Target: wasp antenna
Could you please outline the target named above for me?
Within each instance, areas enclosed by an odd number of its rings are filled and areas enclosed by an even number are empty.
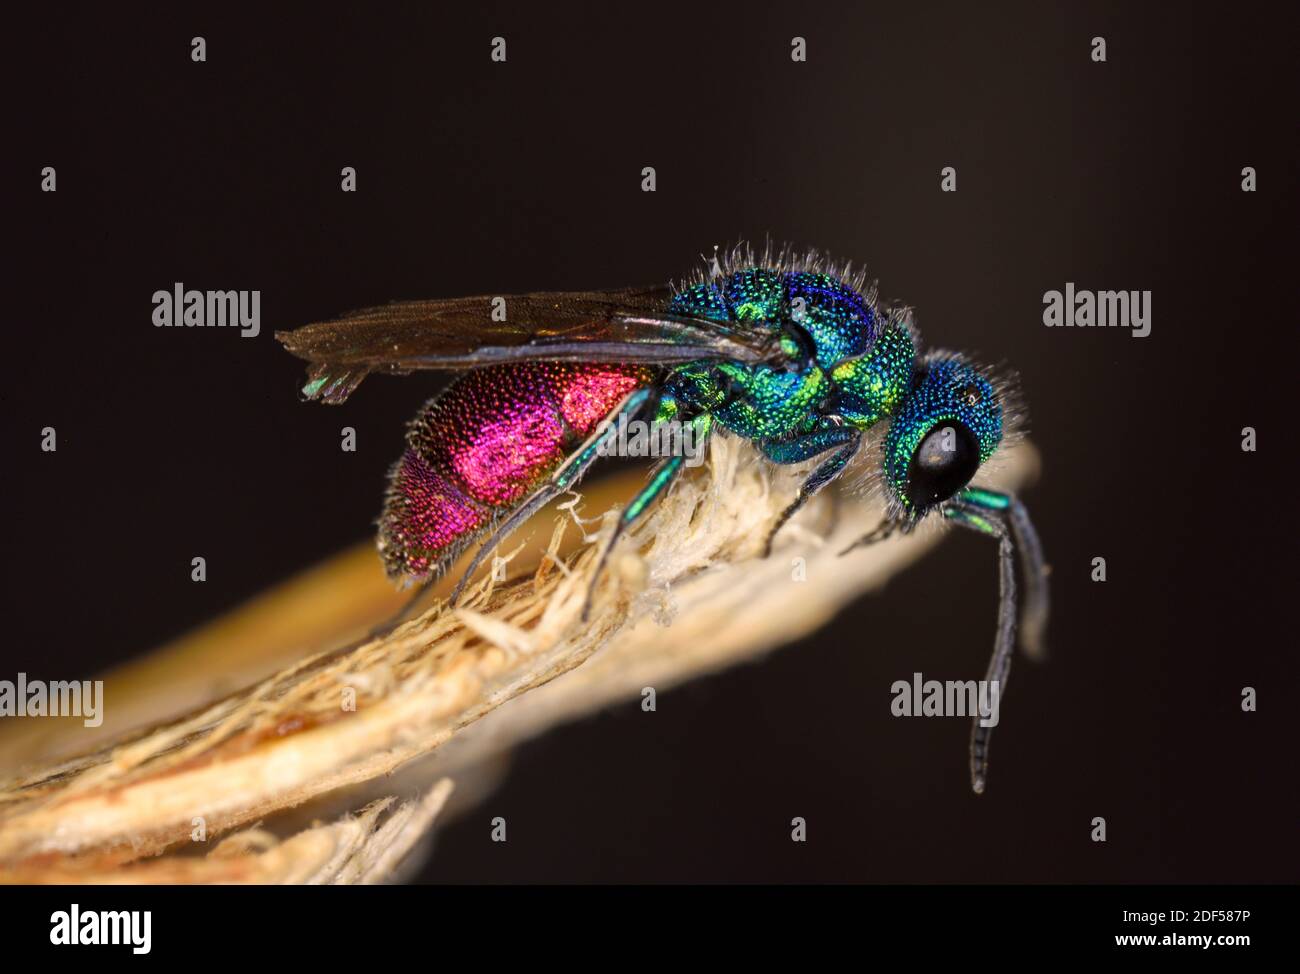
[[[984,682],[999,702],[1005,694],[1017,634],[1018,614],[1016,575],[1017,548],[1024,569],[1027,593],[1022,631],[1022,646],[1027,656],[1037,658],[1042,656],[1042,641],[1047,619],[1046,569],[1037,535],[1023,506],[1012,496],[973,486],[962,492],[943,509],[944,516],[955,523],[996,539],[999,547],[999,612],[994,648]],[[975,793],[983,793],[987,785],[988,755],[993,724],[987,722],[990,714],[974,714],[970,746],[971,785]]]
[[[1008,511],[1008,518],[1020,558],[1021,570],[1026,590],[1020,617],[1020,645],[1026,656],[1037,661],[1045,660],[1047,653],[1045,638],[1050,606],[1048,582],[1050,567],[1045,563],[1041,543],[1025,506],[1015,497],[1011,495]]]

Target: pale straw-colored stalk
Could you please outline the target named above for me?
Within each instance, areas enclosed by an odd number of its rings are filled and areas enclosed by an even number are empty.
[[[752,659],[818,629],[849,602],[880,586],[935,542],[942,532],[927,529],[840,557],[840,550],[876,525],[881,507],[868,495],[820,496],[786,527],[771,558],[761,558],[762,539],[808,469],[774,467],[741,440],[715,436],[707,465],[684,478],[615,551],[586,624],[580,616],[597,549],[612,527],[608,490],[587,490],[580,521],[575,500],[541,515],[505,545],[509,582],[477,581],[464,607],[449,611],[438,605],[387,635],[344,651],[304,652],[344,640],[371,613],[394,603],[374,576],[374,553],[351,554],[308,574],[175,647],[106,680],[106,725],[95,733],[74,722],[24,718],[0,729],[1,770],[12,775],[0,788],[0,880],[11,882],[369,882],[391,880],[449,802],[463,806],[490,788],[511,745],[564,721]],[[1023,443],[994,470],[994,484],[1018,487],[1035,469],[1034,451]],[[510,550],[529,533],[544,544]],[[626,476],[612,486],[625,499],[630,488]]]

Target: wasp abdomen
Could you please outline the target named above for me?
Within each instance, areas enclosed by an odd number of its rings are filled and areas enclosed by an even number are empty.
[[[407,450],[391,472],[385,507],[380,519],[379,548],[389,575],[421,578],[443,571],[464,548],[531,495],[630,393],[654,380],[651,369],[626,364],[537,362],[487,367],[466,373],[420,411],[407,430]]]

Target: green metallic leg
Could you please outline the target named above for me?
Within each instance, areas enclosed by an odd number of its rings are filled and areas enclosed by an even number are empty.
[[[653,395],[653,390],[643,389],[629,395],[607,420],[607,424],[599,429],[539,488],[494,529],[492,534],[480,547],[450,595],[449,605],[454,606],[458,603],[463,590],[485,558],[495,550],[505,538],[551,501],[576,483],[599,455],[602,446],[618,435],[619,417],[626,415],[630,420],[643,408]]]
[[[822,489],[840,476],[860,447],[861,434],[856,428],[838,427],[833,429],[817,431],[796,439],[777,443],[761,443],[760,447],[766,455],[776,463],[797,463],[840,446],[830,457],[819,465],[802,484],[794,501],[783,510],[767,535],[762,557],[770,556],[775,536],[788,520]]]
[[[999,613],[994,649],[985,678],[987,684],[996,683],[999,701],[1005,693],[1017,630],[1016,552],[1020,552],[1027,590],[1020,638],[1027,656],[1040,657],[1043,653],[1042,640],[1048,615],[1047,570],[1043,562],[1041,546],[1026,511],[1015,498],[998,492],[976,487],[964,490],[944,505],[943,515],[958,525],[996,539],[999,546]],[[987,779],[989,742],[992,728],[982,725],[980,715],[976,714],[973,721],[970,749],[971,786],[976,793],[984,792]]]
[[[595,590],[615,546],[626,529],[638,520],[653,502],[665,492],[679,476],[686,460],[685,456],[673,456],[662,461],[654,468],[649,481],[628,504],[621,514],[609,541],[603,547],[590,583],[583,609],[582,618],[584,622],[588,619]],[[712,427],[712,417],[706,413],[689,421],[695,428],[695,445],[698,450],[706,447]]]

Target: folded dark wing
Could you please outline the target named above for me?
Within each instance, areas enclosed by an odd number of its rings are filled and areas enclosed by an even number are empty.
[[[335,320],[311,324],[276,335],[292,354],[310,362],[304,397],[331,403],[341,402],[372,372],[406,373],[424,369],[465,369],[506,362],[534,360],[582,360],[671,364],[702,359],[732,359],[754,363],[774,357],[776,334],[765,328],[667,314],[672,291],[663,287],[586,292],[559,292],[402,302],[361,310]]]

